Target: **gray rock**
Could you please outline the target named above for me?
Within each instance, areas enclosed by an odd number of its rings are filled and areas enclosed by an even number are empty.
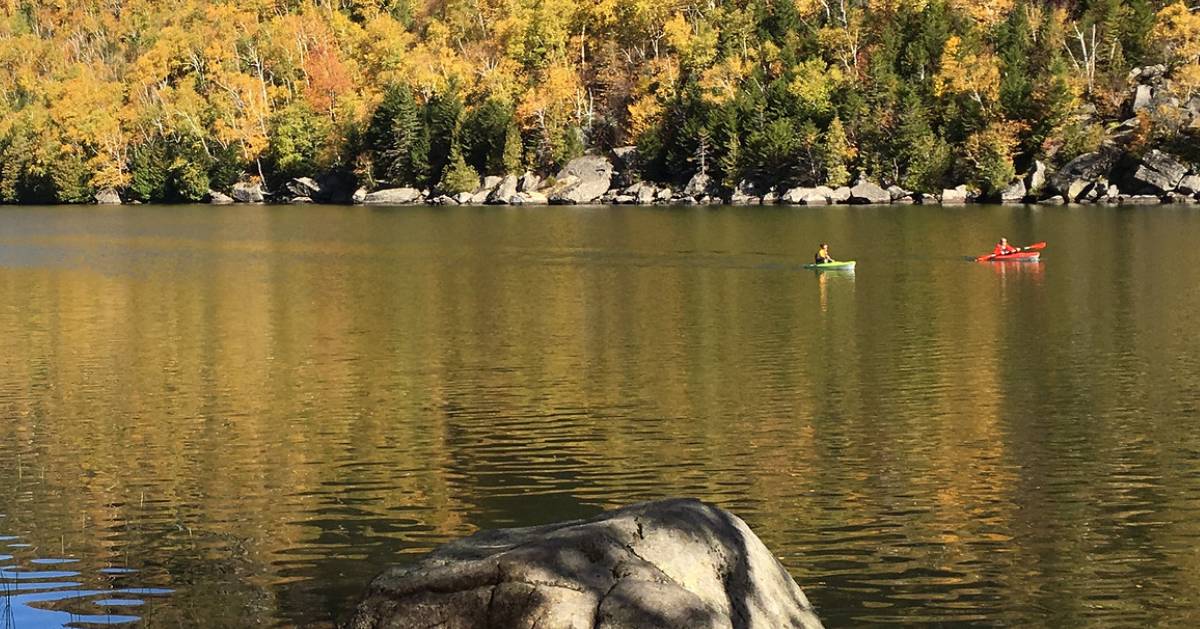
[[[407,205],[416,203],[422,200],[421,190],[409,187],[379,190],[369,193],[362,202],[367,205]]]
[[[817,629],[822,626],[809,601],[784,568],[742,520],[724,510],[693,500],[669,500],[635,505],[604,513],[591,519],[535,527],[488,531],[442,546],[412,565],[390,568],[371,582],[347,629],[411,629],[435,626],[456,629],[537,627],[543,629]]]
[[[1180,182],[1176,188],[1177,191],[1184,194],[1193,195],[1200,192],[1200,175],[1186,175]]]
[[[311,199],[316,198],[321,195],[321,186],[313,179],[305,177],[291,179],[284,187],[288,194],[293,197],[307,197]]]
[[[661,203],[670,202],[675,194],[669,186],[664,186],[658,190],[655,196],[655,201]]]
[[[1117,202],[1124,206],[1130,205],[1134,206],[1139,205],[1158,205],[1162,203],[1162,199],[1156,195],[1122,195]]]
[[[356,189],[351,198],[352,202],[356,204],[360,204],[364,203],[367,196],[368,192],[364,187],[360,187]]]
[[[1045,164],[1039,160],[1035,160],[1033,164],[1026,175],[1024,183],[1028,194],[1038,194],[1046,184],[1048,170]]]
[[[1042,199],[1038,200],[1038,205],[1053,205],[1051,206],[1063,205],[1066,203],[1065,199],[1061,196],[1052,196]]]
[[[764,193],[759,202],[763,205],[771,205],[779,203],[779,195],[773,191],[769,191]]]
[[[1085,199],[1087,191],[1092,187],[1094,182],[1081,178],[1077,178],[1070,181],[1064,190],[1066,198],[1069,202],[1078,202]]]
[[[537,190],[541,182],[541,178],[531,172],[526,172],[518,179],[518,192],[531,192]]]
[[[1135,87],[1132,109],[1135,112],[1150,108],[1153,102],[1153,90],[1151,86],[1143,84]]]
[[[637,197],[630,195],[626,195],[622,194],[614,197],[612,203],[624,205],[631,205],[637,203]]]
[[[864,180],[856,184],[851,190],[851,195],[849,199],[849,203],[854,204],[887,204],[891,202],[891,196],[889,192],[872,182]]]
[[[762,195],[758,187],[753,182],[746,180],[741,180],[735,187],[730,196],[730,203],[736,205],[743,205],[755,203],[759,203]]]
[[[266,194],[259,183],[245,182],[238,182],[232,187],[231,196],[236,202],[243,203],[261,203],[265,200]]]
[[[474,196],[471,192],[461,192],[452,196],[452,198],[460,205],[466,205],[471,204],[472,200]]]
[[[521,193],[525,200],[525,204],[540,205],[546,205],[550,203],[547,195],[537,191],[530,191]]]
[[[287,203],[295,205],[312,204],[314,203],[312,198],[305,196],[297,196],[289,199]]]
[[[636,201],[639,204],[646,205],[651,204],[655,201],[659,192],[652,183],[642,183],[635,193]]]
[[[1199,202],[1195,198],[1189,195],[1176,192],[1168,196],[1168,202],[1170,203],[1182,205],[1193,205]]]
[[[964,184],[952,189],[944,189],[941,194],[940,201],[942,205],[956,205],[968,203],[968,190]]]
[[[210,189],[207,194],[210,204],[217,205],[226,205],[234,203],[234,200],[229,196],[221,192]]]
[[[602,156],[588,155],[571,160],[557,175],[558,182],[548,196],[551,203],[562,204],[582,204],[593,203],[610,189],[614,169],[610,160]],[[574,178],[574,182],[568,185],[563,183]]]
[[[122,202],[120,197],[116,190],[111,188],[105,188],[96,193],[94,198],[96,205],[121,205]]]
[[[698,172],[691,178],[682,191],[684,195],[700,198],[704,196],[709,192],[710,184],[710,179],[707,174]]]
[[[518,193],[518,178],[514,175],[509,174],[503,177],[501,181],[489,195],[486,202],[490,204],[507,204],[512,197]]]
[[[1160,81],[1166,73],[1167,69],[1164,64],[1151,65],[1132,68],[1128,76],[1129,83],[1154,84]]]
[[[1018,179],[1010,184],[1005,189],[1000,192],[1000,199],[1002,203],[1022,203],[1027,195],[1026,185],[1023,181]]]
[[[1082,154],[1066,164],[1056,173],[1048,179],[1048,184],[1054,191],[1069,194],[1069,188],[1074,181],[1083,180],[1089,183],[1108,174],[1120,156],[1120,151],[1115,149],[1104,149],[1095,152]]]
[[[458,202],[452,197],[444,194],[428,199],[428,204],[436,206],[445,206],[458,205]]]
[[[1187,168],[1174,156],[1155,149],[1143,156],[1140,164],[1133,174],[1134,180],[1165,192],[1171,192],[1179,185],[1188,172]]]
[[[812,191],[812,188],[808,187],[793,187],[784,192],[784,196],[779,197],[779,202],[788,204],[789,205],[798,205],[803,202],[804,196]]]
[[[829,201],[832,203],[846,203],[850,201],[852,194],[851,188],[844,186],[831,190],[829,196]]]
[[[909,199],[911,202],[912,193],[904,189],[897,185],[890,185],[887,189],[892,201],[893,202],[897,202],[903,199]]]

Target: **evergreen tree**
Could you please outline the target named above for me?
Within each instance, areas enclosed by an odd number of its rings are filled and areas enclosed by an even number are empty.
[[[515,120],[510,118],[506,131],[503,148],[500,159],[500,172],[507,174],[518,174],[523,172],[524,152],[523,140],[518,126]]]
[[[439,187],[444,194],[452,195],[464,192],[472,192],[478,187],[480,182],[478,173],[474,168],[467,164],[462,151],[458,142],[454,142],[451,146],[448,158],[448,164]]]
[[[410,88],[406,85],[393,85],[388,88],[382,101],[373,114],[364,137],[366,148],[373,153],[374,179],[397,185],[427,186],[430,179],[430,130],[420,115],[420,109]]]
[[[827,186],[836,187],[847,185],[850,181],[849,161],[854,157],[855,153],[848,140],[841,119],[835,116],[831,122],[823,137],[820,150],[820,157],[825,173],[825,182]]]
[[[421,185],[431,186],[441,180],[452,156],[452,150],[459,142],[458,134],[463,114],[463,103],[456,86],[452,85],[447,91],[433,96],[426,104],[424,111],[425,126],[428,140],[427,178]]]

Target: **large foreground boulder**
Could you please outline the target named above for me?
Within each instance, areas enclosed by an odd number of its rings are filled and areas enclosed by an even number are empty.
[[[573,177],[574,183],[556,188],[549,196],[550,203],[569,204],[584,204],[593,203],[609,190],[614,170],[613,165],[606,157],[594,155],[588,155],[571,160],[557,175],[557,180],[561,183]]]
[[[438,548],[412,566],[391,568],[373,581],[350,624],[350,629],[403,629],[430,627],[449,629],[525,628],[558,629],[815,629],[822,626],[806,597],[787,572],[741,519],[719,508],[693,500],[669,500],[628,506],[587,520],[536,527],[483,532]]]

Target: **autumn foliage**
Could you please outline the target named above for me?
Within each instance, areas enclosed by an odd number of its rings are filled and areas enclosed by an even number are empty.
[[[0,14],[0,202],[80,202],[109,187],[129,198],[158,201],[195,201],[238,180],[257,179],[276,190],[291,177],[336,172],[367,186],[412,185],[430,189],[468,187],[472,176],[550,170],[588,149],[637,144],[642,177],[665,181],[683,180],[702,167],[728,188],[743,179],[776,179],[773,183],[844,181],[860,173],[885,182],[931,189],[963,176],[980,189],[995,188],[1023,160],[1065,161],[1090,144],[1105,120],[1129,114],[1113,109],[1129,88],[1125,78],[1132,66],[1165,63],[1171,88],[1184,101],[1200,91],[1200,13],[1183,3],[1146,0],[682,0],[668,3],[645,0],[203,0],[3,0]]]

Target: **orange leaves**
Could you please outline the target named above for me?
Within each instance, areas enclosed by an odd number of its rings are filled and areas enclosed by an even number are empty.
[[[354,82],[346,65],[341,60],[337,50],[324,43],[318,43],[309,53],[304,67],[309,80],[304,95],[314,110],[327,113],[332,113],[339,97],[343,94],[353,89]]]

